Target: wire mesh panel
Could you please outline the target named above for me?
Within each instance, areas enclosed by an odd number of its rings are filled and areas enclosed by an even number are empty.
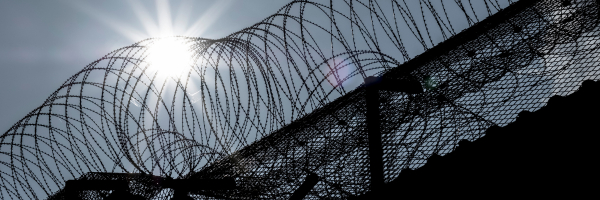
[[[403,169],[421,167],[432,154],[443,155],[453,150],[461,139],[476,140],[492,125],[504,126],[514,121],[518,113],[525,110],[534,111],[544,106],[549,98],[555,95],[568,95],[576,90],[585,79],[598,80],[597,42],[598,38],[598,4],[594,1],[541,1],[537,2],[521,2],[472,27],[465,32],[401,66],[383,72],[381,77],[390,79],[410,77],[420,80],[426,92],[413,95],[402,93],[381,91],[379,95],[382,124],[385,182],[393,181]],[[248,188],[228,197],[237,199],[276,198],[284,199],[300,186],[307,175],[313,173],[320,175],[320,181],[308,195],[307,199],[334,198],[348,198],[369,191],[370,177],[365,118],[365,88],[359,88],[309,115],[292,123],[289,129],[284,128],[241,150],[242,160],[264,161],[257,165],[250,165],[254,172],[236,173],[218,170],[231,168],[234,164],[224,165],[217,164],[196,174],[200,176],[233,175]],[[268,179],[284,180],[293,179],[292,183],[264,181]],[[270,188],[261,193],[248,197],[256,189]],[[296,156],[298,149],[304,150],[301,157]]]
[[[0,199],[66,199],[64,187],[67,180],[128,180],[130,193],[153,199],[169,199],[173,197],[171,189],[161,187],[156,181],[172,177],[180,179],[206,179],[235,178],[238,189],[226,191],[199,189],[188,194],[197,199],[289,199],[311,175],[317,175],[318,181],[307,194],[306,199],[342,199],[363,194],[370,190],[371,178],[366,119],[367,108],[365,78],[375,75],[385,80],[408,80],[421,82],[424,93],[414,94],[382,90],[378,92],[383,152],[384,182],[393,181],[403,169],[421,167],[433,153],[443,155],[453,150],[461,139],[474,140],[482,136],[487,128],[493,125],[503,126],[515,120],[516,114],[524,110],[534,111],[544,106],[552,95],[567,95],[575,91],[584,79],[598,80],[598,1],[548,0],[511,2],[502,0],[466,1],[394,1],[347,0],[323,2],[294,1],[260,23],[218,40],[182,37],[148,39],[117,50],[92,63],[68,80],[39,107],[31,112],[0,137]],[[79,192],[79,198],[101,199],[113,192],[100,190]],[[174,54],[175,60],[160,59],[162,54]]]

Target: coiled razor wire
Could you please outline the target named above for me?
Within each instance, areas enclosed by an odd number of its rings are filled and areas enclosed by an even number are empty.
[[[544,106],[551,96],[571,94],[586,79],[598,80],[599,2],[595,1],[538,0],[513,2],[500,0],[469,1],[397,1],[344,0],[324,2],[294,1],[261,22],[219,40],[185,37],[148,39],[114,51],[87,66],[69,79],[42,104],[18,122],[0,137],[0,199],[63,199],[65,181],[74,179],[87,180],[129,180],[130,192],[151,199],[170,199],[173,191],[155,186],[156,177],[195,179],[234,177],[239,188],[231,191],[208,191],[190,194],[195,199],[227,198],[232,199],[288,199],[309,174],[316,174],[320,180],[308,194],[307,199],[346,198],[363,194],[369,190],[370,178],[365,118],[365,89],[360,87],[365,77],[374,75],[392,79],[410,78],[420,81],[425,92],[420,94],[383,91],[379,93],[382,124],[385,182],[393,181],[403,169],[421,167],[432,154],[443,155],[453,150],[461,139],[474,140],[482,136],[487,128],[493,125],[503,126],[515,120],[517,113],[525,110],[534,111]],[[192,59],[182,73],[168,74],[152,66],[152,48],[165,40],[174,40],[189,47]],[[112,191],[85,191],[78,195],[85,199],[102,199]]]

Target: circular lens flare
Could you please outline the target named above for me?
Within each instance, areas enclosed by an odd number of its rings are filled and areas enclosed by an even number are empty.
[[[151,72],[156,72],[158,76],[163,77],[178,77],[184,72],[190,69],[193,54],[189,45],[184,43],[184,41],[179,40],[176,38],[164,38],[157,41],[149,47],[149,53],[147,59]]]
[[[426,90],[433,90],[438,86],[438,82],[437,77],[433,76],[427,76],[424,80],[424,85]]]
[[[362,77],[358,76],[353,76],[357,69],[351,61],[347,59],[338,58],[334,58],[328,61],[327,65],[323,65],[328,68],[325,69],[327,81],[335,88],[339,87],[352,88],[356,87],[362,83]]]

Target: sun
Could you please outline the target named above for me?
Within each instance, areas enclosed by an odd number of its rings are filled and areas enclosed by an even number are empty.
[[[147,55],[144,61],[150,64],[146,72],[152,76],[156,74],[160,78],[177,78],[184,72],[188,72],[192,63],[192,51],[190,51],[193,41],[182,38],[172,37],[176,35],[189,36],[202,36],[205,32],[227,8],[233,5],[234,1],[216,1],[211,5],[207,12],[195,20],[191,19],[194,3],[191,1],[181,1],[176,5],[170,5],[174,2],[166,0],[154,0],[154,6],[150,3],[133,0],[128,0],[127,2],[142,26],[142,28],[123,23],[124,20],[113,18],[110,14],[97,12],[99,11],[82,1],[69,1],[69,5],[73,6],[93,18],[99,21],[133,42],[145,41],[149,38],[161,38],[152,40],[147,46]],[[177,6],[177,9],[170,9]],[[203,3],[202,6],[208,6]],[[154,7],[154,13],[152,7]]]
[[[148,53],[146,60],[149,65],[149,71],[155,73],[160,77],[171,77],[176,78],[189,71],[192,64],[193,54],[190,45],[183,40],[175,37],[164,38],[156,39],[155,42],[149,45]]]

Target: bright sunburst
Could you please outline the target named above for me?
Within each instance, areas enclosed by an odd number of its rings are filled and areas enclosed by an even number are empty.
[[[215,22],[216,18],[222,14],[224,10],[232,4],[233,0],[222,0],[211,3],[202,2],[202,6],[211,8],[195,20],[190,20],[193,12],[192,6],[195,4],[190,1],[182,1],[174,2],[166,0],[154,0],[154,4],[137,0],[126,0],[142,27],[133,26],[113,17],[106,13],[100,13],[95,9],[87,4],[80,1],[73,1],[69,3],[85,13],[98,20],[117,32],[134,42],[142,41],[148,38],[155,38],[159,37],[162,39],[154,39],[146,46],[149,48],[145,60],[149,65],[147,71],[152,77],[156,72],[157,78],[163,79],[168,77],[175,78],[179,77],[182,73],[186,72],[191,68],[193,54],[190,50],[190,45],[185,43],[185,39],[173,37],[177,35],[202,37],[206,29]]]
[[[183,73],[189,70],[192,63],[193,54],[188,44],[184,43],[184,41],[176,38],[171,37],[167,38],[157,39],[156,42],[149,46],[149,50],[148,56],[145,60],[149,63],[149,71],[158,73],[158,76],[163,77],[179,77]]]

